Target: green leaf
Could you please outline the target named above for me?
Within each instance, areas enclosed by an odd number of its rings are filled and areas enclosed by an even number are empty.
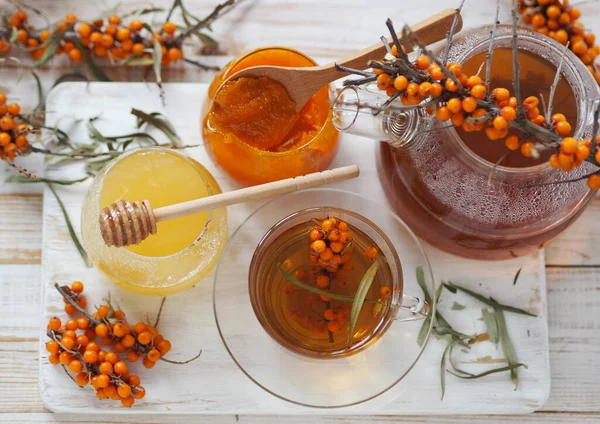
[[[47,42],[46,48],[44,52],[40,58],[29,65],[31,68],[35,68],[41,66],[45,64],[53,57],[63,38],[67,29],[57,32],[53,33]]]
[[[69,216],[63,203],[59,196],[51,184],[47,184],[49,188],[55,197],[58,203],[61,210],[73,242],[78,250],[87,267],[92,267],[92,265],[88,258],[87,254],[81,243],[78,238],[76,233],[71,223]]]
[[[519,269],[516,274],[513,281],[513,285],[516,285],[518,279],[522,270],[522,268],[519,268]]]
[[[419,334],[417,339],[417,343],[421,346],[424,344],[427,334],[429,330],[432,317],[433,314],[428,314],[423,323],[420,329]],[[428,292],[424,282],[424,277],[425,276],[421,275],[421,281],[423,285],[424,289],[424,298],[432,300]],[[436,304],[438,304],[441,295],[442,285],[440,285],[436,291]],[[418,270],[417,272],[417,278],[419,281]],[[437,310],[436,312],[436,318],[437,316]]]
[[[162,115],[163,114],[155,113],[148,114],[144,112],[134,108],[131,111],[132,114],[138,118],[138,129],[144,122],[153,126],[165,134],[173,144],[177,146],[181,146],[182,144],[181,140],[167,118]]]
[[[499,341],[499,335],[498,324],[495,313],[493,313],[484,308],[482,310],[482,314],[490,340],[492,343],[497,344]]]
[[[449,373],[459,378],[464,379],[475,379],[487,376],[493,374],[507,371],[516,372],[516,368],[523,367],[528,368],[526,364],[519,363],[514,364],[486,371],[479,374],[475,374],[467,373],[461,370],[456,370],[463,373],[463,375],[454,372],[450,370],[448,370]]]
[[[285,271],[279,264],[278,269],[285,279],[303,289],[315,294],[329,297],[329,298],[341,301],[348,302],[352,302],[356,299],[354,297],[336,294],[325,291],[309,285],[304,283]],[[369,300],[365,300],[366,303],[377,303],[377,301]]]
[[[454,310],[462,310],[466,307],[460,304],[455,301],[453,304],[451,309]]]
[[[521,309],[507,305],[501,304],[491,298],[487,298],[481,295],[470,290],[456,285],[451,282],[443,283],[445,287],[449,290],[459,290],[490,306],[506,311],[529,316],[536,317],[538,316],[536,315]]]
[[[123,19],[131,17],[137,17],[148,14],[152,13],[161,12],[162,12],[166,9],[159,7],[150,7],[148,8],[139,8],[131,12],[127,13],[123,15],[122,16]]]
[[[43,110],[44,106],[44,98],[42,85],[38,75],[37,75],[35,71],[31,70],[31,73],[34,78],[36,82],[37,92],[38,98],[38,102],[34,110],[35,111]]]
[[[519,364],[518,358],[511,339],[508,333],[503,311],[499,308],[495,308],[495,313],[499,331],[499,337],[504,355],[509,365],[514,367],[510,369],[511,379],[515,385],[515,389],[518,389],[518,374],[516,365]]]
[[[353,340],[354,330],[365,301],[367,294],[373,282],[379,267],[379,262],[374,262],[365,273],[357,289],[352,306],[350,317],[348,339],[348,345],[351,345]]]
[[[18,28],[15,26],[13,26],[10,37],[9,42],[10,44],[14,44],[16,42],[18,35]]]
[[[129,57],[131,58],[127,58],[123,64],[131,67],[144,66],[152,65],[155,63],[154,59],[150,58],[139,57],[135,58]]]
[[[56,86],[65,81],[69,80],[69,81],[74,79],[88,82],[89,78],[84,74],[79,72],[72,72],[64,74],[56,80],[52,86],[52,88],[56,87]]]
[[[89,176],[74,180],[60,180],[44,178],[39,177],[33,178],[28,177],[21,175],[14,175],[10,176],[6,179],[6,182],[19,183],[49,183],[61,185],[71,185],[79,183],[85,181],[91,177]]]
[[[73,37],[72,41],[73,41],[75,45],[82,54],[84,60],[88,66],[90,70],[99,81],[108,81],[106,82],[112,81],[93,61],[82,44],[78,37]]]
[[[440,372],[441,390],[442,394],[441,395],[441,399],[442,401],[445,395],[445,387],[446,361],[446,357],[448,353],[452,348],[454,345],[458,343],[458,339],[455,339],[447,345],[442,355],[440,365]]]

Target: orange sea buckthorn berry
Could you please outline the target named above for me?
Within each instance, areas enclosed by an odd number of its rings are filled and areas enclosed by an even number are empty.
[[[82,37],[89,37],[92,32],[92,27],[87,23],[82,23],[78,26],[77,31],[77,33]]]
[[[322,240],[324,236],[321,230],[317,228],[313,228],[310,232],[309,237],[311,241]]]
[[[28,35],[27,31],[23,29],[19,29],[17,32],[17,35],[16,40],[21,43],[23,43],[27,41],[28,39]]]
[[[510,96],[510,92],[505,88],[496,88],[491,93],[494,99],[498,102],[500,102],[508,100]]]
[[[323,288],[327,287],[330,283],[330,280],[328,276],[322,274],[318,276],[316,280],[318,286],[322,288]]]
[[[436,113],[436,118],[441,121],[445,121],[450,119],[452,116],[451,112],[446,105],[441,107],[438,107]]]
[[[472,75],[474,76],[469,77],[466,82],[466,86],[471,88],[482,84],[483,82],[481,78],[477,75]]]
[[[70,24],[76,23],[77,19],[76,15],[72,14],[67,14],[65,18],[65,21]]]
[[[14,122],[12,118],[8,116],[5,116],[0,119],[0,128],[4,131],[9,131],[13,129],[15,125]]]
[[[82,371],[83,369],[83,365],[81,361],[74,359],[76,360],[72,360],[68,365],[69,369],[74,373],[78,373]]]
[[[63,337],[67,338],[71,338],[71,339],[75,340],[77,336],[75,331],[73,330],[67,330],[63,332]]]
[[[23,10],[17,10],[15,13],[14,17],[18,20],[22,22],[26,20],[28,16],[26,12]]]
[[[119,28],[116,34],[116,38],[120,41],[124,41],[130,38],[131,33],[130,29],[124,27],[120,27],[122,28]]]
[[[101,374],[95,377],[97,377],[96,383],[97,387],[102,388],[106,388],[110,383],[110,381],[109,376],[108,376],[104,374]]]
[[[135,401],[133,397],[131,396],[127,396],[129,397],[125,397],[121,398],[121,403],[123,407],[127,407],[128,408],[132,407]]]
[[[101,337],[106,337],[109,333],[109,329],[107,325],[103,323],[99,323],[95,328],[95,334]]]
[[[549,161],[549,162],[552,167],[553,168],[557,169],[561,168],[561,166],[558,160],[558,156],[555,154],[554,154],[550,156]]]
[[[101,57],[105,57],[107,53],[107,51],[105,47],[101,45],[96,45],[94,48],[94,52],[96,56]]]
[[[1,93],[0,94],[0,104],[5,104],[7,99],[5,94]]]
[[[137,351],[131,350],[127,352],[126,358],[129,362],[133,363],[139,360],[141,356]]]
[[[98,352],[102,351],[101,350],[100,346],[95,342],[91,342],[86,346],[86,350]]]
[[[82,330],[86,330],[89,326],[90,321],[89,318],[85,317],[81,317],[76,320],[78,327],[78,329]]]
[[[180,49],[176,47],[175,47],[168,49],[168,58],[172,61],[177,61],[182,58],[182,53]],[[391,79],[388,75],[388,79],[387,86],[384,88],[387,89],[391,87]],[[378,87],[379,85],[379,81],[380,81],[378,76]],[[388,74],[383,74],[380,76],[386,75]]]
[[[391,82],[391,78],[388,74],[384,73],[381,73],[377,78],[377,85],[380,90],[385,90],[390,86]]]
[[[163,31],[168,34],[172,34],[176,31],[177,27],[176,26],[173,22],[168,21],[163,24]]]
[[[79,373],[78,373],[75,379],[76,384],[81,387],[83,387],[89,383],[89,375],[85,372],[81,372]]]
[[[82,54],[80,50],[78,49],[73,49],[67,53],[70,59],[74,62],[78,62],[82,60]]]
[[[559,17],[561,13],[561,8],[556,5],[550,5],[546,10],[546,16],[551,19],[555,19]]]
[[[117,389],[114,385],[110,385],[103,389],[102,388],[105,397],[116,400],[121,398],[118,396]]]
[[[584,40],[588,45],[588,46],[593,47],[595,43],[596,38],[595,34],[591,33],[589,33],[585,35]]]
[[[148,330],[148,325],[143,322],[138,322],[134,327],[134,332],[137,334],[139,334],[143,332]]]
[[[424,82],[419,85],[419,94],[422,96],[426,97],[430,95],[431,87],[432,87],[431,83],[427,82]]]
[[[535,146],[534,143],[530,142],[526,142],[521,145],[521,154],[526,157],[532,157],[533,155],[533,150]]]
[[[462,65],[458,63],[452,63],[447,66],[447,69],[451,72],[456,75],[460,74],[462,71]]]
[[[131,395],[131,387],[127,384],[123,384],[119,386],[117,390],[118,394],[121,398],[125,398]]]
[[[128,326],[123,323],[115,323],[112,329],[113,330],[113,334],[117,337],[123,337],[128,334],[129,334],[130,331]]]
[[[334,254],[331,248],[327,248],[321,253],[320,254],[320,258],[321,260],[326,262],[331,260],[332,259]]]
[[[383,286],[381,287],[380,288],[380,295],[384,297],[388,297],[389,296],[391,292],[389,287]]]
[[[571,19],[574,20],[578,19],[581,15],[581,13],[579,9],[577,8],[570,8],[568,12]]]
[[[121,341],[124,347],[128,348],[132,347],[135,343],[135,338],[130,334],[126,334]]]
[[[92,364],[97,362],[98,360],[98,352],[97,352],[93,350],[86,350],[83,354],[83,360],[87,363],[88,363]]]
[[[533,27],[537,29],[542,27],[546,24],[546,19],[544,15],[540,13],[535,13],[535,14],[531,16],[531,23]]]
[[[77,330],[78,328],[77,323],[75,319],[69,319],[65,324],[65,328],[68,330]]]
[[[337,313],[335,309],[329,308],[324,311],[324,318],[329,321],[332,321],[336,319],[337,315]]]
[[[64,365],[68,365],[73,358],[72,356],[69,352],[63,351],[64,352],[60,353],[59,358],[60,363]]]
[[[114,26],[107,26],[104,31],[106,35],[107,34],[110,35],[114,37],[116,35],[118,28]]]
[[[447,106],[450,111],[454,114],[458,113],[462,111],[462,104],[461,100],[456,98],[453,98],[448,101]]]
[[[533,120],[536,118],[540,115],[540,111],[538,107],[536,107],[526,106],[527,115],[528,119]]]
[[[331,250],[335,253],[339,253],[341,252],[343,248],[343,244],[341,242],[337,241],[333,242],[330,245]]]
[[[89,342],[89,340],[87,336],[84,335],[86,334],[81,334],[83,335],[78,335],[75,341],[77,343],[75,344],[81,347],[81,348],[85,348]]]
[[[84,289],[84,284],[80,281],[74,281],[71,285],[71,290],[76,293],[82,293]]]
[[[145,345],[149,344],[152,340],[152,335],[149,331],[145,331],[139,334],[138,333],[137,339],[140,344]]]
[[[105,352],[104,359],[104,361],[108,362],[113,365],[119,361],[119,355],[118,355],[114,352]]]
[[[154,367],[156,363],[151,361],[146,357],[143,360],[143,364],[146,368],[150,369]]]
[[[571,137],[567,137],[562,140],[561,145],[561,150],[565,153],[569,154],[573,154],[576,153],[578,145],[576,140],[575,139]]]
[[[433,83],[431,84],[430,95],[436,97],[441,96],[443,92],[443,88],[441,84],[437,83]]]
[[[394,79],[394,88],[395,88],[400,91],[406,89],[408,85],[408,81],[406,77],[401,75]]]
[[[156,362],[161,359],[159,358],[161,357],[160,352],[156,349],[151,349],[147,354],[146,358],[147,357],[150,360],[154,362]]]
[[[114,16],[110,16],[108,19],[109,24],[114,25],[118,25],[121,23],[121,19],[117,16],[113,15]]]
[[[138,375],[134,374],[130,374],[126,380],[128,384],[134,387],[139,386],[141,382],[140,378]]]
[[[577,149],[575,153],[576,159],[579,161],[583,161],[587,159],[590,155],[591,153],[589,147],[583,144],[578,144]]]
[[[555,130],[556,133],[562,136],[566,136],[570,134],[572,129],[571,125],[566,121],[560,121],[556,123]]]
[[[6,146],[10,144],[12,139],[11,138],[10,134],[9,134],[6,132],[0,132],[0,146]]]
[[[528,96],[523,102],[524,105],[527,105],[531,107],[538,107],[539,105],[539,99],[535,96]]]
[[[171,343],[167,340],[163,340],[157,344],[157,348],[161,354],[163,356],[167,354],[170,351],[171,347]]]
[[[47,328],[54,331],[58,331],[59,330],[61,326],[61,322],[60,318],[56,317],[51,317],[53,318],[50,318]]]
[[[508,128],[508,123],[507,121],[504,117],[500,116],[496,116],[493,120],[493,125],[496,129],[500,130]]]
[[[327,328],[329,332],[335,333],[339,331],[341,327],[341,326],[340,322],[336,321],[329,321],[327,324]]]
[[[557,113],[552,115],[551,120],[552,123],[556,124],[559,122],[566,121],[566,119],[565,115],[561,113]]]
[[[410,83],[409,83],[406,89],[406,94],[409,96],[415,96],[418,94],[419,90],[419,84],[415,83],[416,82],[412,82]]]
[[[48,357],[49,362],[54,365],[56,365],[60,363],[60,354],[57,352],[53,353],[51,353]]]
[[[451,78],[447,78],[445,81],[444,85],[447,90],[451,92],[455,92],[458,91],[458,87],[456,84]]]
[[[334,227],[334,221],[331,219],[326,219],[322,222],[321,226],[322,230],[326,232],[327,232],[331,231]]]
[[[475,98],[473,97],[466,97],[466,98],[462,100],[462,108],[465,112],[470,113],[474,112],[477,108],[477,103]]]
[[[127,373],[128,372],[128,368],[125,362],[121,361],[117,361],[113,366],[113,372],[117,375],[122,375]]]
[[[561,29],[556,32],[554,39],[558,42],[564,45],[566,45],[568,41],[568,33],[563,29]]]
[[[510,106],[506,106],[502,108],[499,115],[507,121],[512,121],[516,119],[517,115],[516,109],[514,107]]]
[[[600,175],[596,174],[595,174],[588,177],[587,182],[588,187],[593,190],[599,190],[600,188]]]
[[[372,260],[376,258],[378,254],[378,252],[376,248],[374,247],[370,247],[366,249],[365,254],[368,259]]]
[[[110,47],[113,45],[114,41],[114,39],[112,35],[108,34],[104,34],[103,36],[102,34],[102,38],[101,42],[103,47]]]
[[[428,57],[424,56],[420,56],[416,59],[415,64],[415,65],[418,69],[423,70],[427,70],[430,65],[430,61]]]
[[[471,90],[471,96],[472,96],[477,99],[484,99],[486,96],[486,89],[484,85],[478,84],[480,85],[475,85]]]
[[[436,80],[440,81],[441,80],[445,77],[443,72],[441,68],[436,64],[431,64],[428,69],[428,71],[431,77]]]
[[[102,39],[102,35],[100,32],[96,31],[93,31],[89,37],[91,42],[96,43],[101,43]]]
[[[562,168],[565,170],[569,169],[573,164],[574,160],[574,158],[572,155],[562,152],[558,154],[558,161]]]
[[[60,350],[60,346],[59,345],[56,341],[52,340],[48,342],[47,342],[45,346],[46,350],[50,353],[56,353]]]
[[[320,240],[317,240],[310,244],[310,246],[311,250],[319,254],[325,251],[326,247],[326,243],[324,241]]]
[[[486,136],[491,140],[496,140],[500,138],[501,138],[501,131],[493,127],[486,127],[485,130]]]
[[[452,115],[451,121],[454,126],[459,127],[463,125],[465,121],[465,117],[463,113],[461,112],[459,112]]]

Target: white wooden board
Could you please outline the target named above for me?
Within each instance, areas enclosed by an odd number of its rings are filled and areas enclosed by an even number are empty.
[[[161,363],[150,371],[137,364],[131,368],[140,373],[148,395],[132,409],[123,409],[115,402],[96,400],[89,387],[84,394],[58,367],[49,364],[43,346],[45,336],[42,328],[40,347],[40,394],[45,405],[53,412],[130,414],[134,413],[231,414],[501,414],[533,412],[544,404],[550,392],[545,271],[543,251],[529,257],[502,262],[479,262],[460,259],[428,247],[437,280],[450,280],[507,303],[538,313],[540,317],[532,318],[507,314],[507,323],[519,357],[530,368],[520,370],[521,382],[519,389],[515,391],[507,374],[497,374],[484,379],[466,381],[447,375],[447,390],[445,400],[441,401],[439,374],[443,343],[432,339],[420,361],[408,377],[387,393],[371,401],[352,407],[326,411],[297,406],[278,399],[261,390],[242,374],[227,354],[217,334],[211,304],[212,274],[192,289],[168,298],[161,320],[161,331],[174,343],[170,359],[181,360],[193,356],[201,347],[204,353],[200,359],[183,367]],[[206,93],[206,84],[166,84],[166,106],[162,108],[156,86],[139,83],[69,83],[58,86],[48,98],[47,125],[68,125],[69,118],[84,119],[103,113],[97,126],[108,135],[129,132],[135,123],[128,111],[135,106],[147,112],[162,111],[168,115],[184,141],[189,144],[201,144],[200,109]],[[43,321],[56,314],[62,314],[63,303],[51,283],[55,281],[65,284],[75,280],[84,280],[90,304],[97,303],[110,291],[112,297],[127,313],[131,320],[143,319],[146,312],[152,315],[157,311],[160,298],[135,296],[114,286],[95,270],[86,268],[72,243],[56,201],[50,192],[46,192],[44,198],[44,228],[42,258]],[[361,167],[361,179],[336,184],[384,204],[385,198],[377,180],[373,140],[344,135],[341,139],[341,149],[332,166],[356,163]],[[482,332],[481,305],[464,296],[446,292],[439,307],[456,329],[469,333]],[[59,192],[78,232],[80,211],[87,184],[61,187]],[[500,359],[502,352],[490,343],[481,343],[467,356],[455,355],[463,368],[476,373],[485,371],[491,365],[462,363],[489,356]],[[208,168],[225,191],[235,188],[224,173],[215,167],[202,147],[190,150],[190,154]],[[229,207],[229,224],[231,231],[262,202]],[[76,126],[71,130],[75,140],[84,140],[87,136],[84,126]],[[520,267],[524,267],[517,285],[513,285],[513,275]],[[451,310],[454,300],[468,308],[459,312]]]

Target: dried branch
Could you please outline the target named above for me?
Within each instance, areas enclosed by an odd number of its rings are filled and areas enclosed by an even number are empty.
[[[166,297],[163,297],[159,308],[154,325],[154,327],[158,327],[158,323],[159,323],[163,308],[164,305],[166,300]]]
[[[405,61],[407,64],[409,61],[408,55],[403,51],[401,43],[394,28],[392,21],[388,18],[386,21],[386,25],[390,31],[391,37],[397,50],[401,60]]]
[[[216,6],[212,12],[209,15],[199,22],[180,34],[175,40],[175,42],[181,42],[191,34],[196,31],[200,30],[200,29],[209,27],[211,23],[212,23],[221,16],[229,11],[236,5],[240,2],[239,1],[233,0],[228,0]]]
[[[548,107],[546,113],[546,122],[549,127],[552,124],[551,119],[554,98],[557,87],[561,77],[561,72],[566,54],[568,50],[569,46],[569,42],[564,46],[562,55],[560,61],[559,65],[556,71],[555,77],[551,86],[548,102]]]
[[[366,83],[374,82],[377,80],[377,76],[371,76],[369,77],[351,80],[345,80],[343,83],[344,86],[362,85]]]
[[[466,0],[462,0],[461,4],[456,10],[454,17],[453,22],[449,31],[446,38],[446,45],[443,57],[443,64],[446,65],[448,60],[449,51],[451,46],[453,37],[460,18],[461,12]]]
[[[360,75],[365,77],[376,76],[373,72],[361,70],[356,69],[347,67],[336,63],[335,66],[336,70],[340,72],[343,72],[351,74]]]
[[[499,23],[500,0],[497,0],[496,5],[496,11],[495,18],[492,30],[490,32],[490,37],[491,35],[488,51],[486,58],[486,67],[485,86],[486,84],[488,94],[489,94],[491,77],[491,72],[493,56],[495,51],[495,46],[494,46],[497,27]]]
[[[600,117],[600,100],[595,100],[595,107],[593,117],[593,126],[592,130],[591,149],[591,155],[594,160],[595,156],[598,149],[598,139],[597,141],[598,136],[600,121],[599,123]]]
[[[519,116],[524,115],[522,103],[522,98],[520,90],[520,65],[518,59],[517,31],[518,17],[518,12],[520,4],[520,1],[515,1],[512,13],[512,47],[513,69],[513,80],[514,94],[517,100],[517,111]]]
[[[203,70],[210,71],[219,71],[221,67],[203,64],[197,61],[186,58],[183,58],[184,62],[188,63],[197,67]]]
[[[198,354],[190,359],[186,361],[175,361],[167,359],[163,357],[162,357],[159,359],[168,363],[175,364],[186,364],[191,362],[197,359],[201,356],[202,352],[202,350],[200,350]]]

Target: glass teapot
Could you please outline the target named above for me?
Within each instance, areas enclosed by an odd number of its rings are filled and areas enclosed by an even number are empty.
[[[349,86],[343,90],[334,103],[334,124],[339,130],[380,140],[377,150],[378,173],[387,198],[395,210],[417,235],[437,248],[464,257],[487,260],[507,259],[528,254],[542,247],[564,230],[582,213],[594,194],[587,186],[585,180],[566,184],[558,183],[585,175],[596,168],[588,162],[570,173],[554,169],[545,161],[519,167],[502,166],[487,160],[466,144],[453,126],[433,119],[423,110],[393,108],[376,115],[371,112],[389,98],[382,92]],[[562,79],[574,96],[574,110],[568,110],[578,123],[574,127],[574,137],[581,139],[591,136],[593,120],[593,103],[600,97],[598,85],[583,63],[567,49],[561,71]],[[565,48],[550,38],[525,29],[518,29],[518,50],[550,64],[557,69]],[[449,52],[449,62],[464,63],[475,56],[488,51],[491,27],[481,27],[461,32],[455,37]],[[512,26],[497,26],[495,49],[510,49],[512,38]],[[536,72],[535,66],[532,71],[521,70],[521,90],[532,84],[531,74]],[[508,85],[512,77],[511,63],[501,63],[498,69],[507,74]],[[490,140],[482,136],[481,143],[502,143]],[[433,53],[442,54],[443,46]]]

